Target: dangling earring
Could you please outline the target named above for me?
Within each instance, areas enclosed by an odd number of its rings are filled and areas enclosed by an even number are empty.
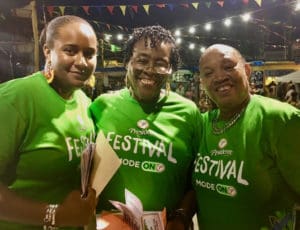
[[[48,62],[47,62],[46,66],[45,73],[44,73],[48,83],[50,84],[53,80],[54,78],[54,70],[53,70],[51,65],[51,61],[50,61]]]
[[[169,78],[168,78],[165,84],[166,84],[166,95],[169,96],[171,89],[170,85],[170,81]]]

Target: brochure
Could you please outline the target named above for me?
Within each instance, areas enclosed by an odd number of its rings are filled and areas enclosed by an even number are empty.
[[[82,195],[84,198],[87,194],[87,189],[89,185],[96,191],[96,196],[98,196],[102,191],[121,165],[121,161],[106,139],[102,131],[100,131],[97,136],[96,143],[89,144],[83,152],[81,158],[81,177]]]

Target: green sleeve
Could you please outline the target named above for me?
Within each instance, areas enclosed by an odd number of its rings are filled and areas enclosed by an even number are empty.
[[[0,133],[0,182],[5,183],[9,183],[15,175],[16,162],[18,159],[18,155],[17,157],[18,150],[21,145],[24,134],[26,129],[24,119],[20,115],[19,111],[12,104],[8,102],[7,98],[2,97],[0,100],[0,123],[1,121],[0,128],[1,126]]]
[[[292,189],[294,191],[298,194],[300,200],[300,140],[300,111],[296,111],[287,122],[284,128],[280,134],[278,141],[278,145],[277,149],[278,149],[277,155],[278,159],[278,165],[281,172],[287,183]]]

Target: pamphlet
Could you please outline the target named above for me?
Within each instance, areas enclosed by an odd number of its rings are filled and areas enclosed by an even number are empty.
[[[121,161],[106,139],[102,131],[100,131],[97,136],[96,143],[90,143],[83,152],[81,158],[81,175],[82,197],[85,197],[87,194],[87,189],[89,185],[96,191],[96,196],[100,196],[99,195],[121,165]]]
[[[95,145],[94,143],[90,143],[84,150],[81,156],[81,189],[82,193],[81,195],[82,197],[86,197],[87,195],[87,191],[90,180],[90,175],[92,168],[93,159],[95,150]]]

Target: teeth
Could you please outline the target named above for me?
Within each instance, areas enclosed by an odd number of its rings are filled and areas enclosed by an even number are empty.
[[[141,82],[144,84],[153,84],[156,82],[154,80],[146,79],[141,79]]]
[[[219,88],[218,87],[218,91],[225,91],[230,89],[230,86],[223,86]]]

